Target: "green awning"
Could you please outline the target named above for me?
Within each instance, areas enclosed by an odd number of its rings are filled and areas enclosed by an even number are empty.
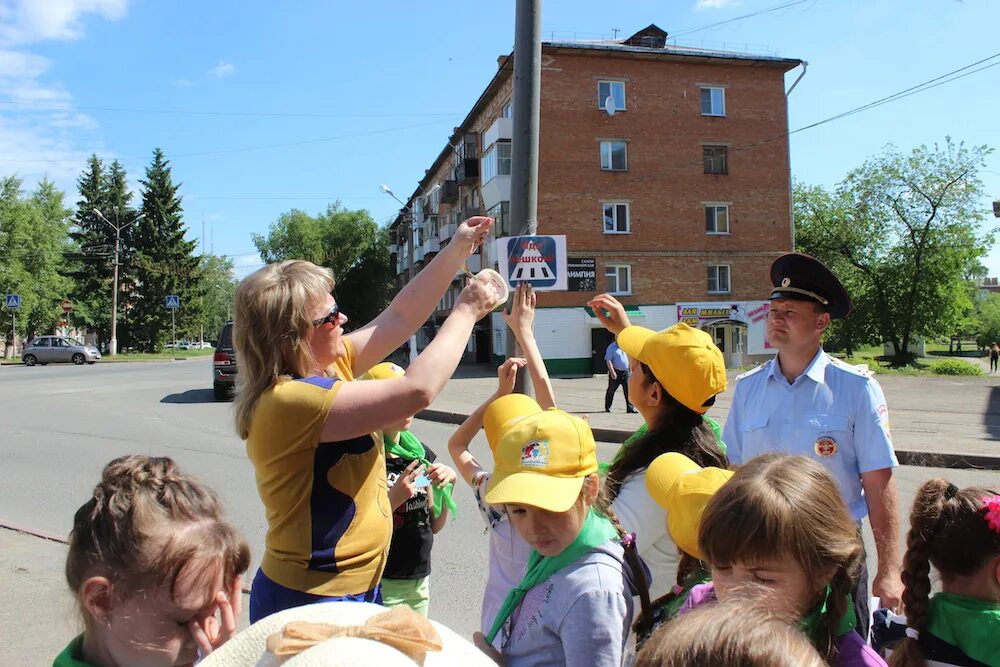
[[[638,305],[624,305],[626,313],[630,318],[636,317],[641,318],[647,315],[642,311]],[[596,318],[596,315],[592,308],[588,306],[584,306],[584,309],[588,316]]]

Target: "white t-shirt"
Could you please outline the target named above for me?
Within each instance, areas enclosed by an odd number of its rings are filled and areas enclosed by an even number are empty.
[[[626,478],[611,506],[624,529],[629,532],[635,532],[637,549],[649,568],[652,578],[650,585],[650,599],[654,600],[670,591],[676,582],[677,570],[680,558],[679,550],[667,531],[667,512],[655,502],[648,492],[645,483],[646,469],[642,468]]]
[[[473,480],[473,490],[478,507],[489,531],[490,546],[489,553],[489,573],[483,597],[481,616],[481,633],[487,634],[508,593],[522,580],[530,553],[530,547],[514,530],[505,512],[500,508],[486,504],[483,499],[491,477],[490,473],[480,472]],[[501,634],[498,634],[494,642],[494,647],[500,648]]]

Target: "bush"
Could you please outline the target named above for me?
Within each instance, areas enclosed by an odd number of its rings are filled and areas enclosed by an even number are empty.
[[[983,374],[982,369],[977,366],[955,359],[949,359],[933,363],[930,367],[931,372],[938,375],[973,376],[978,376]]]

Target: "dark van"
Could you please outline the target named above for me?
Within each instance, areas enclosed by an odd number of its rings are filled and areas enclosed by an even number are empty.
[[[213,359],[213,388],[215,400],[225,400],[231,397],[235,386],[237,371],[236,353],[233,344],[232,336],[233,322],[229,321],[223,327],[219,335]]]

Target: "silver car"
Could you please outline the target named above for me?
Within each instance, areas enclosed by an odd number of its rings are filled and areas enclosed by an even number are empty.
[[[54,362],[71,362],[77,365],[92,364],[101,358],[101,354],[95,347],[85,345],[74,339],[61,336],[41,336],[34,339],[24,347],[22,354],[22,361],[26,366],[43,365]]]

